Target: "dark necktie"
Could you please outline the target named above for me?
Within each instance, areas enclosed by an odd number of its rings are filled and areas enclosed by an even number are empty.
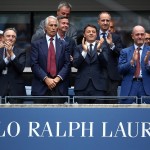
[[[92,48],[93,44],[90,44],[90,56],[92,56]]]
[[[137,48],[138,52],[138,58],[136,62],[136,70],[134,75],[136,79],[137,78],[138,78],[140,74],[140,49],[142,48],[139,47]]]
[[[102,33],[101,33],[104,40],[106,41],[106,33],[104,32]]]
[[[53,43],[53,38],[50,38],[50,42],[48,52],[47,68],[47,72],[51,74],[52,77],[56,76],[56,57]]]

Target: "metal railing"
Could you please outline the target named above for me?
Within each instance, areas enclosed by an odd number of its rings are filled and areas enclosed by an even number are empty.
[[[27,104],[33,103],[37,103],[36,101],[43,103],[42,102],[42,101],[47,100],[46,104],[64,104],[64,103],[69,104],[74,104],[79,103],[80,105],[80,102],[86,104],[107,104],[108,101],[108,104],[122,104],[121,101],[131,100],[136,104],[150,104],[150,96],[143,96],[140,98],[139,98],[135,96],[73,96],[73,94],[70,98],[70,96],[5,96],[5,98],[2,98],[0,95],[0,104],[4,103],[8,103],[11,99],[11,104],[13,104],[13,100],[20,100]],[[93,103],[88,103],[90,101]],[[18,104],[20,103],[16,103],[14,104]],[[56,103],[55,102],[56,99]],[[96,100],[96,103],[95,102]],[[58,102],[60,103],[57,103]]]
[[[150,96],[142,96],[141,99],[141,104],[150,104]]]
[[[83,99],[85,104],[87,100],[87,102],[90,100],[94,102],[95,100],[96,102],[96,103],[100,104],[104,104],[110,101],[116,103],[116,104],[118,103],[119,105],[120,101],[131,100],[134,102],[132,103],[138,104],[138,97],[134,96],[74,96],[73,99],[73,103],[78,103],[78,101],[81,101],[81,104]]]
[[[54,103],[52,104],[55,104],[55,100],[59,100],[60,103],[70,103],[70,97],[68,96],[5,96],[5,103],[9,103],[11,101],[12,104],[14,102],[15,104],[15,101],[20,101],[18,100],[24,101],[28,101],[32,102],[31,101],[35,103],[37,103],[36,101],[40,102],[38,103],[44,103],[41,101],[45,101],[46,99],[46,103],[50,104]]]

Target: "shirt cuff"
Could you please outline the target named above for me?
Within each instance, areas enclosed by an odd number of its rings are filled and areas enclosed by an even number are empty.
[[[63,79],[60,75],[57,75],[62,81]]]
[[[10,61],[7,59],[7,56],[4,60],[7,65]]]
[[[110,49],[114,50],[115,46],[115,44],[113,42],[110,46]]]
[[[82,51],[82,53],[81,53],[84,58],[86,57],[87,53],[88,52]]]
[[[14,54],[12,57],[11,55],[11,60],[13,61],[16,57]]]

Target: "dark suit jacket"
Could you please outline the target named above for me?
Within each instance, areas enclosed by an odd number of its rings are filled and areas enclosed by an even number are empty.
[[[51,75],[47,73],[47,65],[48,47],[46,37],[43,37],[43,38],[32,43],[31,56],[31,68],[34,75],[33,81],[32,84],[32,95],[44,95],[48,88],[46,84],[45,84],[43,80],[45,76],[47,76],[51,77]],[[58,75],[62,77],[63,81],[59,81],[61,82],[57,85],[57,87],[62,95],[67,95],[68,91],[69,77],[68,77],[70,73],[70,52],[65,42],[60,40],[56,38],[56,57],[57,75]]]
[[[44,20],[42,20],[36,30],[32,37],[31,42],[32,42],[39,39],[44,37],[45,36],[44,25],[44,23],[45,25]],[[66,31],[66,35],[72,38],[76,41],[77,37],[77,30],[75,26],[71,24],[69,24],[69,28],[67,32]]]
[[[0,51],[0,96],[6,96],[5,93],[8,87],[8,83],[9,84],[11,95],[12,96],[22,96],[26,95],[25,88],[25,86],[24,81],[22,76],[24,68],[25,68],[26,56],[26,55],[25,51],[21,49],[17,49],[15,46],[13,50],[16,57],[16,58],[7,65],[5,63],[3,59],[4,48],[1,48]],[[2,71],[7,68],[8,70],[6,75],[2,74]]]
[[[76,45],[75,40],[68,36],[66,36],[65,39],[65,41],[68,45],[70,52],[71,56],[73,56],[74,52],[75,48],[76,50]]]
[[[119,66],[118,64],[119,71],[123,76],[123,78],[121,86],[121,94],[119,95],[124,96],[128,96],[131,89],[132,83],[133,78],[136,67],[136,64],[135,66],[131,66],[130,61],[133,55],[134,50],[135,50],[134,46],[133,46],[126,48],[122,50],[119,58]],[[147,51],[150,51],[150,47],[145,45],[142,52],[141,61],[141,65],[142,73],[143,83],[144,89],[147,95],[150,95],[150,66],[146,65],[145,65],[144,61],[144,57],[145,57]]]
[[[97,53],[97,51],[96,49],[97,45],[95,45],[95,48],[93,52],[92,53],[92,57],[87,53],[85,60],[84,58],[81,54],[83,50],[82,47],[82,45],[78,45],[74,53],[74,55],[73,66],[77,68],[78,69],[75,81],[75,85],[74,86],[75,90],[84,90],[86,87],[90,79],[91,79],[96,89],[99,90],[106,91],[107,87],[106,80],[107,80],[104,74],[104,68],[106,67],[107,63],[102,52],[99,56]]]
[[[111,50],[109,45],[106,43],[103,44],[102,49],[102,50],[106,52],[106,56],[105,56],[108,62],[107,65],[107,72],[108,76],[111,80],[115,80],[117,81],[121,80],[121,77],[118,71],[118,61],[120,53],[120,51],[122,48],[122,43],[120,37],[121,36],[116,35],[118,34],[112,33],[112,36],[113,42],[115,45],[115,49],[113,50]],[[97,39],[99,40],[100,38],[98,35]]]

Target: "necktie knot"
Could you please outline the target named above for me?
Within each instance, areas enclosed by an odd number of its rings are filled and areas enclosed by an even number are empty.
[[[141,49],[141,47],[137,47],[137,50],[140,51]]]
[[[50,38],[51,43],[54,39],[52,38]]]
[[[102,33],[101,33],[103,38],[106,38],[106,33],[104,32]]]

